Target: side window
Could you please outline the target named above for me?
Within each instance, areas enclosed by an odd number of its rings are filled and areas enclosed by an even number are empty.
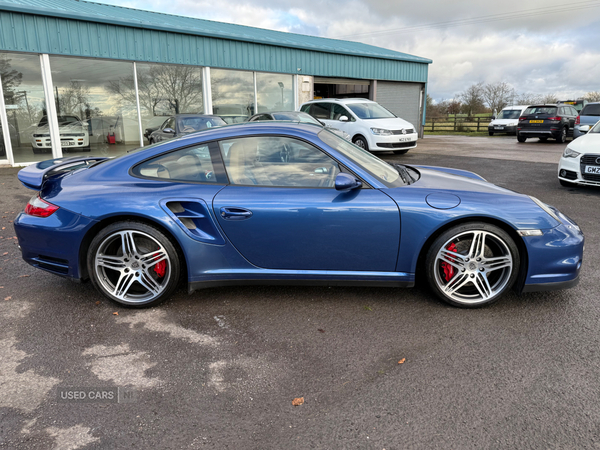
[[[330,103],[315,103],[311,105],[310,114],[314,117],[318,119],[322,119],[329,120],[330,118]]]
[[[346,116],[349,120],[350,121],[355,121],[354,116],[341,105],[337,104],[333,104],[332,107],[332,119],[335,120],[339,120],[341,116]]]
[[[571,109],[571,113],[572,115],[577,116],[579,114],[575,108],[573,107],[569,108]]]
[[[208,145],[200,145],[202,146],[191,147],[164,154],[142,163],[134,167],[132,171],[134,175],[146,178],[155,178],[166,179],[174,181],[191,182],[200,182],[217,183],[209,150]]]
[[[175,118],[173,117],[171,117],[164,123],[162,129],[168,128],[175,129]]]
[[[287,137],[267,136],[237,138],[220,142],[221,151],[230,183],[236,185],[272,186],[277,187],[294,187],[333,188],[335,184],[335,179],[340,170],[338,163],[317,148],[306,142]]]
[[[306,104],[301,107],[300,111],[308,113],[308,112],[310,108],[311,104]]]

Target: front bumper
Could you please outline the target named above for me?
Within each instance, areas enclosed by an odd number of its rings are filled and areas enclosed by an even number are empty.
[[[491,133],[500,133],[515,134],[517,130],[517,126],[515,125],[510,126],[500,125],[496,125],[494,126],[488,126],[488,131]]]
[[[416,132],[411,134],[401,135],[403,134],[387,136],[371,135],[369,137],[369,150],[374,151],[384,151],[405,150],[415,148],[417,147],[418,134]]]
[[[89,147],[89,135],[79,136],[69,136],[60,134],[61,147],[66,150],[85,147]],[[43,150],[52,148],[51,141],[50,137],[43,136],[45,137],[32,137],[32,147],[35,148],[43,149]]]
[[[544,230],[543,236],[533,236],[525,237],[524,241],[527,248],[529,261],[528,270],[523,292],[529,292],[543,290],[564,289],[575,286],[577,283],[582,264],[584,244],[584,235],[574,221],[558,211],[554,210],[562,222],[559,226],[549,230]]]
[[[581,170],[582,170],[581,156],[574,158],[569,158],[561,157],[558,166],[558,171],[557,173],[559,180],[563,180],[570,183],[591,186],[600,186],[600,175],[586,175],[587,179],[583,178]]]

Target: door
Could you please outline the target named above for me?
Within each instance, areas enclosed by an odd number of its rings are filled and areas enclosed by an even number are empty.
[[[322,151],[308,143],[287,137],[260,136],[234,139],[220,142],[221,152],[231,183],[214,197],[213,207],[222,229],[235,248],[250,262],[258,267],[270,269],[350,271],[395,271],[400,234],[400,218],[397,205],[386,195],[376,189],[362,188],[344,192],[336,191],[334,187],[335,178],[344,168]]]

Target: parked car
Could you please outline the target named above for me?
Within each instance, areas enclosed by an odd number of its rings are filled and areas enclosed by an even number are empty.
[[[272,112],[256,114],[248,119],[249,122],[274,120],[281,121],[287,121],[314,124],[318,126],[325,127],[332,132],[347,140],[351,141],[351,136],[347,133],[343,131],[324,124],[324,123],[306,113],[298,111],[283,111],[277,112]]]
[[[583,124],[581,128],[585,130],[585,127],[590,128],[586,134],[568,144],[558,164],[558,176],[560,184],[564,186],[571,187],[575,185],[589,185],[600,186],[600,122],[598,122],[592,127]]]
[[[497,116],[492,120],[488,126],[489,135],[492,136],[496,133],[504,133],[516,135],[518,122],[523,112],[527,109],[528,105],[515,105],[503,108]]]
[[[600,120],[600,102],[596,102],[592,103],[589,103],[584,106],[580,113],[577,117],[574,126],[573,137],[577,138],[584,135],[587,131],[583,130],[588,130]]]
[[[558,105],[565,104],[573,106],[575,110],[579,113],[581,112],[584,107],[588,104],[588,101],[583,99],[580,99],[576,100],[572,100],[558,101],[557,103]]]
[[[542,141],[546,141],[549,138],[553,138],[559,143],[564,143],[568,136],[572,136],[576,118],[578,114],[574,107],[569,105],[558,105],[546,104],[544,105],[534,105],[527,108],[519,119],[517,130],[517,136],[518,142],[525,142],[527,138],[538,138]]]
[[[329,99],[315,100],[302,104],[300,110],[309,114],[327,125],[338,128],[352,136],[352,142],[360,147],[372,152],[379,151],[391,151],[397,154],[404,154],[410,149],[416,147],[418,136],[415,128],[412,124],[398,117],[377,103],[366,99],[357,98],[353,99]]]
[[[168,118],[157,130],[151,133],[149,140],[150,144],[159,142],[202,130],[208,128],[226,125],[226,122],[218,116],[193,114],[178,114]]]
[[[576,224],[556,209],[532,197],[496,186],[473,173],[457,169],[389,164],[327,130],[308,124],[254,122],[209,129],[114,158],[64,158],[31,165],[18,172],[19,181],[37,192],[13,223],[24,260],[33,266],[77,281],[90,278],[95,287],[111,300],[133,307],[151,306],[170,296],[182,278],[187,281],[189,291],[219,285],[258,284],[294,284],[414,286],[416,276],[422,274],[435,294],[452,305],[472,308],[492,303],[512,288],[519,292],[567,288],[577,283],[582,261],[584,236]]]
[[[148,141],[152,132],[157,130],[165,123],[169,116],[155,116],[148,120],[144,127],[144,136]]]
[[[62,152],[66,153],[73,150],[90,151],[90,146],[88,126],[87,122],[80,120],[76,115],[57,115]],[[47,115],[43,116],[34,132],[33,132],[31,141],[32,145],[33,153],[37,154],[42,153],[52,153],[52,148]]]

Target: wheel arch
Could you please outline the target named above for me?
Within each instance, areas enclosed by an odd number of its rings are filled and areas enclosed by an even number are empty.
[[[146,224],[154,227],[160,230],[171,242],[177,251],[181,265],[181,273],[185,275],[186,280],[188,279],[187,262],[186,257],[181,245],[178,240],[169,229],[161,222],[147,216],[131,214],[120,214],[106,217],[102,219],[88,230],[81,242],[78,256],[78,260],[80,279],[85,280],[89,279],[89,274],[87,268],[87,254],[92,241],[99,231],[108,226],[114,223],[124,221],[133,221]]]
[[[513,240],[519,252],[520,264],[519,273],[512,289],[519,294],[521,293],[526,279],[528,266],[528,254],[526,246],[521,236],[519,236],[515,229],[507,223],[499,219],[485,216],[470,216],[468,217],[462,217],[444,224],[435,230],[428,238],[420,250],[417,261],[416,272],[416,282],[423,285],[425,274],[425,260],[428,251],[435,239],[447,230],[458,225],[470,222],[482,222],[497,226],[507,233]]]

